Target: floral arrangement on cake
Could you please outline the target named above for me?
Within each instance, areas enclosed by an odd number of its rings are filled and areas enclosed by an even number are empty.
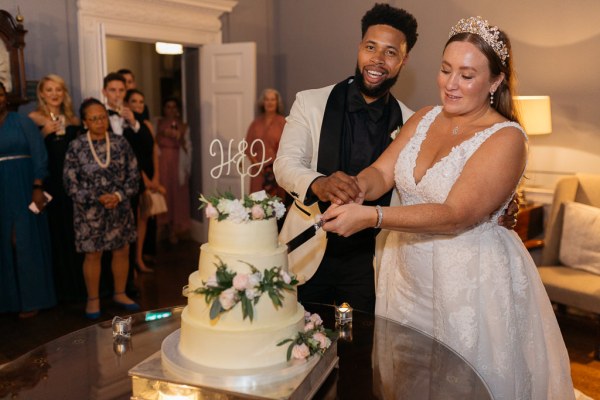
[[[263,190],[249,195],[244,195],[243,199],[236,199],[233,194],[227,192],[221,195],[206,197],[202,194],[199,199],[201,203],[200,209],[205,208],[205,214],[207,218],[215,218],[219,221],[224,220],[229,220],[236,223],[241,223],[253,220],[259,220],[273,218],[280,219],[284,215],[286,210],[285,206],[277,196],[271,197]]]
[[[306,360],[314,354],[323,355],[325,351],[329,348],[336,335],[333,331],[324,328],[322,320],[318,314],[312,314],[305,311],[305,322],[304,331],[297,334],[296,337],[283,340],[277,345],[280,346],[290,342],[287,353],[287,360],[293,359]]]
[[[270,269],[265,269],[262,273],[252,265],[247,263],[251,269],[251,274],[237,273],[231,270],[219,258],[219,263],[215,264],[217,268],[215,274],[209,277],[208,282],[203,282],[203,286],[196,289],[191,293],[204,295],[207,304],[212,303],[210,310],[210,318],[215,319],[222,313],[229,311],[239,303],[241,303],[243,319],[249,318],[252,322],[254,315],[254,306],[263,294],[267,293],[276,308],[282,306],[283,290],[293,291],[298,283],[297,279],[289,274],[280,267],[274,267]],[[184,296],[189,295],[189,288],[185,286],[183,292]]]

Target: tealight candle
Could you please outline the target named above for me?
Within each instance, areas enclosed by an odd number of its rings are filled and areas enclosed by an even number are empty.
[[[352,322],[352,307],[347,303],[345,302],[335,308],[335,316],[336,322],[342,325],[346,323]]]

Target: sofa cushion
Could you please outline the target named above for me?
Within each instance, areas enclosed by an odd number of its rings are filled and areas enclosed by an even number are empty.
[[[578,308],[582,310],[588,311],[600,314],[600,275],[591,274],[585,271],[561,266],[544,266],[537,269],[551,301]]]
[[[570,267],[583,270],[600,275],[600,208],[594,207],[584,204],[573,202],[564,202],[563,226],[560,244],[559,259],[562,264]]]

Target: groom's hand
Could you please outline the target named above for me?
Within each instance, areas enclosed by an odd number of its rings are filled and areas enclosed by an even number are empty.
[[[339,205],[349,203],[360,202],[363,196],[359,186],[357,177],[348,175],[340,171],[337,171],[329,176],[316,179],[311,186],[311,190],[318,198],[321,201]]]

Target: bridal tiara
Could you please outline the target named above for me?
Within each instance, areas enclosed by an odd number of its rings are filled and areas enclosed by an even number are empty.
[[[490,26],[486,20],[479,16],[459,20],[457,24],[450,29],[449,38],[450,38],[457,34],[466,32],[478,35],[493,49],[500,59],[503,65],[506,65],[505,61],[509,56],[508,50],[506,45],[503,41],[499,39],[500,32],[498,26]]]

